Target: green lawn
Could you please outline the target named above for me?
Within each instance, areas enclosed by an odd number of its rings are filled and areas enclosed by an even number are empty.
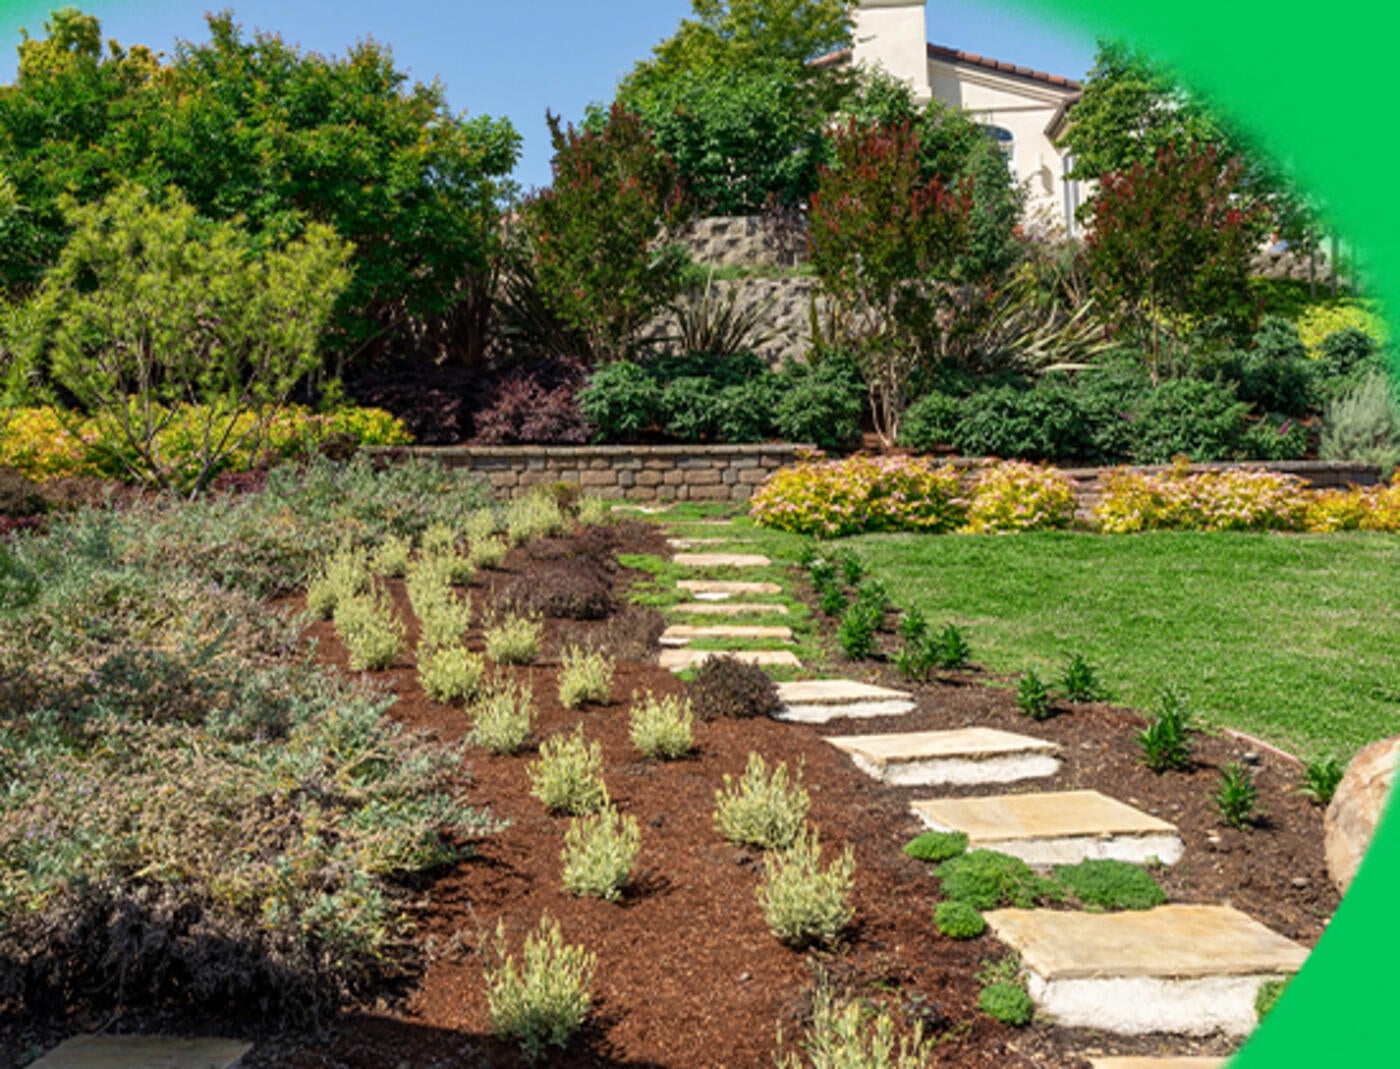
[[[1230,533],[1163,533],[1113,537],[1057,533],[1001,536],[871,535],[845,541],[887,582],[900,604],[918,603],[935,626],[950,619],[968,627],[975,661],[994,672],[1017,672],[1034,665],[1047,678],[1059,676],[1066,658],[1078,651],[1088,656],[1121,704],[1146,708],[1166,683],[1181,685],[1205,720],[1249,732],[1306,757],[1333,751],[1346,756],[1368,741],[1400,733],[1400,538],[1384,535],[1289,536]]]

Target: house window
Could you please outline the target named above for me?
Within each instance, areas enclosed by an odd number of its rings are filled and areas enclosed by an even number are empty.
[[[1012,133],[1003,127],[992,125],[984,125],[982,129],[987,136],[996,146],[1005,160],[1009,169],[1014,173],[1014,138]]]

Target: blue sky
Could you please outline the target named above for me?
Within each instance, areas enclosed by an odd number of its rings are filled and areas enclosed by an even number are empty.
[[[0,0],[0,83],[12,80],[20,26],[40,37],[47,11],[70,3],[100,17],[105,37],[168,51],[177,39],[206,40],[204,12],[229,5],[246,32],[271,31],[309,51],[340,55],[355,41],[368,36],[391,46],[397,65],[418,80],[442,79],[453,110],[510,118],[524,138],[524,152],[515,177],[527,188],[549,183],[549,145],[544,120],[546,108],[575,120],[590,102],[609,100],[620,78],[690,13],[690,0],[612,0],[593,4],[548,0],[240,0],[29,0]],[[1082,77],[1093,63],[1093,33],[1052,25],[1005,4],[931,0],[927,8],[930,41],[1073,77]]]

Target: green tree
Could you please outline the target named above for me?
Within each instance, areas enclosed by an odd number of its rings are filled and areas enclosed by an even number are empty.
[[[909,125],[862,128],[854,121],[833,136],[834,164],[821,170],[812,204],[809,226],[812,260],[824,292],[850,315],[869,392],[875,429],[885,445],[894,445],[915,374],[937,357],[940,333],[939,310],[945,306],[960,246],[965,242],[972,199],[967,184],[952,188],[924,176],[919,136]]]
[[[0,284],[13,296],[33,287],[67,241],[68,228],[60,197],[95,202],[127,179],[157,190],[174,185],[200,214],[212,220],[239,219],[255,239],[272,247],[316,224],[328,225],[355,247],[351,281],[340,299],[328,338],[336,367],[414,338],[442,353],[480,355],[480,303],[489,292],[500,249],[499,215],[520,142],[508,121],[454,114],[446,106],[442,85],[409,84],[385,48],[371,41],[359,43],[340,59],[301,53],[271,34],[247,39],[228,13],[208,17],[209,41],[180,43],[165,64],[143,48],[100,47],[97,20],[67,9],[46,23],[48,38],[22,42],[19,78],[0,90],[0,172],[9,177],[23,211],[24,240],[0,250]]]
[[[657,146],[673,159],[698,212],[720,215],[754,214],[764,209],[770,195],[786,206],[803,202],[815,188],[817,167],[825,160],[824,117],[813,107],[810,94],[785,65],[759,60],[753,66],[735,70],[724,67],[683,68],[670,78],[649,80],[644,87],[622,91],[618,101],[641,116]]]
[[[1223,160],[1214,146],[1177,148],[1168,143],[1149,164],[1135,163],[1126,171],[1105,175],[1094,203],[1093,228],[1086,241],[1088,265],[1104,307],[1122,336],[1145,349],[1153,383],[1174,369],[1172,359],[1190,328],[1208,317],[1222,317],[1236,334],[1248,334],[1258,313],[1249,289],[1249,265],[1267,222],[1265,210],[1237,195],[1243,165],[1237,160]]]
[[[327,225],[309,224],[298,239],[273,245],[257,242],[235,222],[207,222],[173,189],[162,206],[139,186],[123,185],[101,202],[81,205],[70,199],[64,205],[72,235],[33,300],[46,323],[53,378],[82,406],[122,440],[135,458],[132,471],[165,487],[200,493],[226,456],[241,446],[256,446],[266,426],[294,387],[318,365],[318,341],[349,278],[345,265],[351,249]],[[162,452],[161,435],[175,420],[181,406],[198,406],[193,466],[184,467]]]
[[[558,116],[547,116],[554,150],[552,185],[526,201],[522,213],[537,291],[546,311],[574,329],[587,351],[574,354],[594,364],[623,358],[634,350],[637,332],[679,293],[686,256],[683,248],[670,241],[689,213],[673,162],[656,148],[640,117],[615,104],[604,119],[598,117],[582,130],[562,126]]]

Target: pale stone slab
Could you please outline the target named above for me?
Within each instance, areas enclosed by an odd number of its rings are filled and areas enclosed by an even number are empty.
[[[659,639],[661,646],[684,646],[695,640],[716,639],[770,640],[774,641],[791,642],[793,638],[791,630],[786,627],[727,625],[703,626],[674,625],[667,627]]]
[[[243,1041],[211,1038],[199,1039],[181,1039],[153,1037],[83,1035],[69,1039],[32,1064],[30,1069],[231,1069],[253,1045]]]
[[[778,684],[779,697],[784,704],[818,704],[837,705],[868,701],[906,699],[910,698],[909,693],[850,680],[816,680],[782,683]]]
[[[1128,1057],[1087,1057],[1092,1069],[1219,1069],[1226,1065],[1226,1059],[1209,1057],[1169,1057],[1132,1056]]]
[[[740,662],[764,666],[801,667],[801,663],[792,652],[784,650],[743,650],[725,651],[682,649],[664,649],[660,655],[659,666],[676,671],[697,667],[712,657],[731,657]]]
[[[721,595],[730,596],[742,594],[782,594],[782,586],[769,582],[720,581],[714,580],[681,580],[676,584],[679,589],[689,592],[697,597],[708,595]]]
[[[1090,859],[1112,859],[1142,864],[1152,857],[1165,864],[1175,864],[1185,852],[1175,826],[1092,790],[1020,794],[981,798],[926,800],[913,802],[911,809],[932,830],[965,832],[971,848],[989,848],[1014,856],[1036,866],[1071,864]]]
[[[787,722],[821,724],[836,719],[867,719],[905,715],[917,709],[917,702],[905,699],[888,700],[839,704],[799,704],[783,706],[773,718]]]
[[[786,605],[774,603],[731,602],[727,601],[709,602],[698,601],[680,604],[672,607],[673,612],[693,615],[716,616],[732,616],[766,614],[787,615],[789,611]]]
[[[894,786],[994,784],[1052,775],[1058,770],[1057,743],[989,728],[976,727],[947,731],[912,732],[858,736],[828,737],[825,741],[849,754],[858,768],[875,778]],[[825,707],[839,714],[846,707]]]
[[[1276,933],[1233,907],[1172,904],[1150,910],[1102,913],[1007,909],[984,914],[998,938],[1020,952],[1025,965],[1044,980],[1120,978],[1192,979],[1235,976],[1288,975],[1299,969],[1309,953],[1305,947]]]
[[[768,567],[773,563],[767,556],[756,554],[695,553],[678,553],[672,559],[679,565],[699,568],[714,567]]]
[[[732,539],[720,538],[667,538],[667,545],[674,549],[693,549],[711,546],[724,545],[731,543]]]

